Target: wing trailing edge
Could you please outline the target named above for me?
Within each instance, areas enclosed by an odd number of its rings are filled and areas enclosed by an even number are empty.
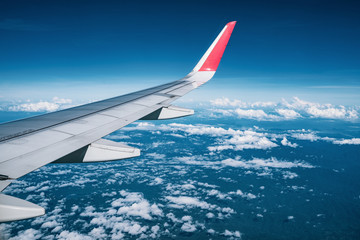
[[[0,193],[0,222],[5,222],[9,221],[20,220],[40,216],[45,214],[45,210],[44,208],[27,201],[11,196]]]

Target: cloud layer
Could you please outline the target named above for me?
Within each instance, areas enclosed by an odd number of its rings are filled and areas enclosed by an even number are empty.
[[[64,99],[56,97],[55,97],[50,101],[46,101],[32,102],[29,100],[25,103],[15,104],[8,106],[7,109],[8,111],[23,112],[51,112],[71,107],[73,107],[71,99]]]
[[[226,116],[235,116],[239,118],[252,119],[263,121],[275,121],[296,119],[303,118],[319,118],[330,119],[353,120],[358,120],[359,116],[358,107],[346,107],[341,105],[337,106],[330,104],[323,104],[301,100],[297,97],[294,97],[290,102],[284,99],[280,102],[276,103],[272,102],[262,102],[248,103],[237,99],[231,100],[227,98],[221,98],[210,101],[212,106],[217,107],[212,110],[216,113]]]

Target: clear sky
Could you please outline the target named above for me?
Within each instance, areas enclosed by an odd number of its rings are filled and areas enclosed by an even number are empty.
[[[29,99],[33,101],[51,98],[55,96],[83,101],[105,98],[152,86],[181,78],[191,70],[225,24],[230,21],[238,21],[214,79],[201,89],[190,94],[186,99],[207,100],[223,96],[251,101],[260,100],[276,100],[296,96],[309,100],[349,105],[360,104],[360,1],[354,1],[226,1],[80,1],[39,1],[1,0],[0,5],[0,101]]]

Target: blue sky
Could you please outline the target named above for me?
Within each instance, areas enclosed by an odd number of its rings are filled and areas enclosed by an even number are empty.
[[[168,1],[131,1],[126,2],[112,1],[5,1],[0,2],[0,101],[30,99],[31,101],[51,99],[55,96],[81,102],[109,97],[178,79],[190,71],[225,24],[234,20],[238,22],[214,79],[201,89],[192,93],[185,99],[206,100],[224,96],[251,101],[272,101],[295,96],[311,101],[337,104],[358,105],[360,97],[360,14],[360,4],[356,1]]]

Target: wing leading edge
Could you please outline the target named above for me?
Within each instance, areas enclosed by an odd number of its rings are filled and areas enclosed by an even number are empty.
[[[168,119],[186,116],[193,114],[193,110],[181,108],[170,104],[175,100],[210,80],[215,74],[236,22],[230,22],[225,26],[195,67],[188,75],[179,80],[133,93],[73,108],[7,123],[0,124],[0,191],[2,191],[14,180],[51,162],[84,162],[107,161],[139,156],[140,150],[122,144],[100,139],[105,136],[137,120],[149,120]],[[0,193],[0,222],[19,220],[43,215],[46,211],[41,207],[26,201]]]

